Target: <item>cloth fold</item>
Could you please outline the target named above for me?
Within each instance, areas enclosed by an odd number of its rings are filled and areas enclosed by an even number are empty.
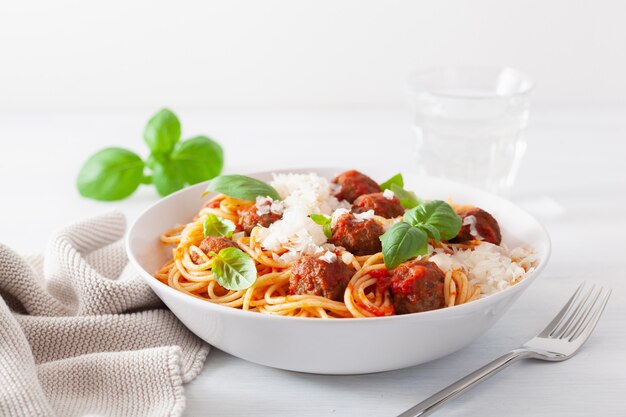
[[[49,242],[44,257],[24,258],[0,243],[0,416],[179,416],[184,408],[183,384],[198,376],[210,348],[182,325],[164,306],[128,263],[122,240],[126,225],[122,213],[112,212],[67,226],[55,234]]]

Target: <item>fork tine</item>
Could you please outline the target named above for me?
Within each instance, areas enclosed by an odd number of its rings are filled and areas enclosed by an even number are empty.
[[[580,329],[583,324],[587,319],[593,315],[592,313],[600,296],[602,293],[603,288],[599,287],[598,291],[587,299],[585,306],[581,308],[580,312],[576,318],[577,319],[572,319],[567,328],[563,330],[560,338],[567,339],[571,337],[576,331]]]
[[[585,342],[592,332],[597,324],[607,304],[611,294],[611,289],[607,289],[601,288],[601,290],[604,294],[594,312],[586,322],[584,326],[582,326],[573,334],[569,340],[570,342],[576,340],[581,344]]]
[[[586,306],[590,297],[595,291],[595,285],[591,283],[591,287],[588,291],[587,289],[584,294],[581,294],[581,298],[576,301],[578,302],[574,304],[571,309],[558,326],[550,333],[550,337],[557,338],[561,338],[562,336],[580,316],[585,309],[585,305]]]
[[[541,337],[548,337],[551,332],[559,325],[562,319],[563,319],[575,300],[576,300],[586,283],[584,282],[580,284],[575,292],[565,305],[554,318],[539,335]]]

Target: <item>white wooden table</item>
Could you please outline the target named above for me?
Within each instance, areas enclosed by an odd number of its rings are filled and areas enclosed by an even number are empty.
[[[443,416],[551,416],[626,416],[626,274],[626,107],[541,107],[536,105],[531,116],[528,151],[511,198],[535,214],[547,226],[553,241],[553,256],[544,273],[498,324],[467,348],[435,362],[394,372],[357,376],[318,376],[276,370],[249,363],[213,349],[200,376],[186,387],[187,416],[319,416],[393,416],[532,336],[551,318],[583,279],[613,287],[613,296],[594,335],[576,357],[564,363],[551,364],[529,361],[515,365],[448,405],[439,414]],[[141,139],[142,128],[151,111],[115,113],[0,114],[0,240],[25,253],[41,252],[51,231],[67,222],[114,208],[124,211],[130,220],[157,198],[151,189],[143,189],[125,202],[101,203],[81,199],[74,188],[75,176],[85,157],[102,146],[119,145],[145,152]],[[186,136],[205,132],[225,145],[228,172],[238,172],[287,167],[334,165],[365,167],[380,164],[410,172],[413,147],[410,118],[402,108],[323,111],[179,111]]]

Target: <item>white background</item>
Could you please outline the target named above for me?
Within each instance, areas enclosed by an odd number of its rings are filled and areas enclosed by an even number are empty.
[[[528,146],[511,198],[545,223],[553,241],[553,255],[544,273],[495,327],[467,348],[441,360],[413,368],[374,375],[335,377],[298,374],[254,365],[213,350],[200,377],[185,387],[187,402],[186,416],[208,415],[215,416],[379,416],[394,415],[531,337],[547,322],[581,280],[591,281],[614,288],[614,295],[594,335],[576,358],[560,364],[525,363],[503,372],[445,407],[441,416],[623,416],[626,405],[626,363],[624,359],[626,300],[623,290],[626,246],[626,24],[626,1],[504,0],[444,1],[233,1],[207,2],[105,1],[0,1],[0,241],[24,253],[41,252],[53,230],[76,219],[112,209],[122,210],[130,221],[159,197],[147,186],[123,202],[103,203],[81,198],[75,188],[76,175],[85,158],[103,146],[125,146],[147,156],[140,136],[147,118],[161,106],[171,106],[181,118],[184,137],[202,133],[211,135],[225,147],[227,172],[310,166],[384,167],[406,172],[413,169],[411,119],[405,104],[405,76],[412,68],[457,63],[516,66],[528,72],[537,83],[530,119]]]
[[[4,0],[0,9],[0,110],[25,109],[159,108],[292,106],[402,105],[404,100],[406,74],[415,68],[454,63],[515,66],[526,71],[537,81],[536,102],[615,104],[626,101],[626,24],[626,2],[615,0],[574,1],[568,0],[534,0],[520,1],[484,0],[461,1],[361,0],[262,1],[244,0],[214,1],[188,1],[114,0],[97,2],[76,0]]]

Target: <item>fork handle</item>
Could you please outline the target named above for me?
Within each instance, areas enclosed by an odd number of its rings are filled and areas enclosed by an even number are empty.
[[[531,352],[525,349],[521,348],[509,352],[468,375],[447,387],[399,415],[398,417],[421,417],[429,415],[441,407],[446,402],[458,396],[472,387],[498,372],[518,360],[532,356]]]

